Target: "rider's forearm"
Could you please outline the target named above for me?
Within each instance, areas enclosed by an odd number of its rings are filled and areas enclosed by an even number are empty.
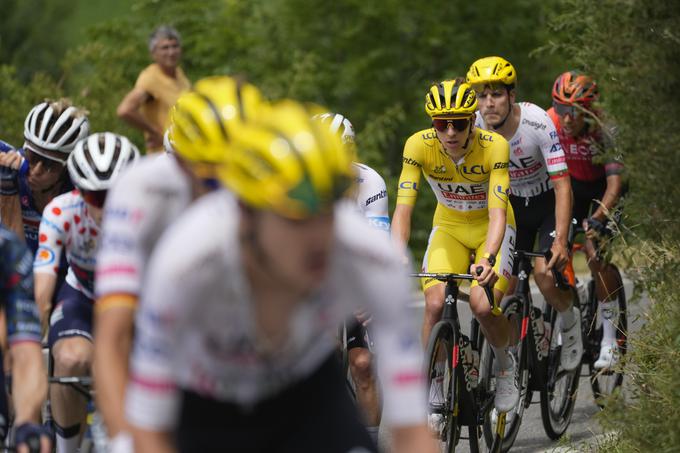
[[[489,211],[489,223],[486,242],[486,252],[497,255],[500,249],[504,237],[506,226],[506,218],[507,214],[505,209],[499,208],[491,208]],[[477,256],[477,261],[483,257]]]
[[[42,347],[38,342],[21,342],[10,347],[12,378],[12,397],[16,413],[15,426],[28,422],[35,423],[40,423],[41,409],[47,395],[46,371],[43,364]]]
[[[621,176],[617,174],[613,174],[606,177],[607,184],[605,192],[602,198],[601,203],[592,216],[598,220],[603,220],[607,217],[607,213],[614,207],[619,200],[622,188],[622,183]]]
[[[172,435],[168,432],[157,432],[135,429],[133,431],[134,437],[135,453],[174,453],[177,451],[174,446],[172,440]]]
[[[14,195],[0,195],[0,218],[4,226],[14,232],[20,238],[22,242],[25,242],[25,237],[23,229],[23,223],[19,193]]]
[[[134,312],[132,308],[122,307],[115,307],[95,314],[95,339],[94,344],[95,350],[94,373],[97,384],[97,406],[103,417],[110,436],[115,436],[121,431],[128,431],[129,428],[125,420],[124,409],[124,398],[128,377],[128,363],[132,341]]]
[[[411,218],[413,207],[411,206],[401,204],[397,204],[393,216],[391,227],[391,235],[394,242],[396,244],[404,249],[407,247],[410,235],[411,223]]]
[[[392,428],[393,445],[395,453],[433,453],[438,451],[434,438],[425,425],[419,426]]]
[[[569,176],[553,180],[555,199],[555,226],[556,236],[555,240],[559,242],[566,247],[571,220],[572,204],[572,195],[571,184]]]
[[[57,276],[52,274],[34,272],[34,288],[35,300],[39,310],[41,323],[44,333],[49,322],[49,315],[56,285]]]

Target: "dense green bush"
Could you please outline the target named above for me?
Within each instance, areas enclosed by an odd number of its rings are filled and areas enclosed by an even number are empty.
[[[629,274],[653,302],[645,318],[646,325],[632,341],[632,349],[627,362],[626,376],[632,397],[603,412],[601,419],[606,428],[617,430],[619,437],[603,446],[602,450],[628,452],[677,451],[680,440],[680,419],[676,416],[680,402],[680,388],[677,384],[677,371],[680,367],[680,281],[677,276],[680,271],[680,197],[678,148],[680,141],[680,2],[650,2],[642,0],[608,0],[597,2],[570,0],[564,3],[564,12],[555,19],[554,25],[559,34],[570,39],[549,47],[572,58],[597,78],[604,94],[603,107],[618,128],[618,151],[624,156],[631,187],[626,203],[625,242],[619,250]]]

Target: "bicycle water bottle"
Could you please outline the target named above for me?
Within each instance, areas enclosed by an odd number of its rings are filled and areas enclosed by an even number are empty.
[[[539,361],[541,361],[548,356],[550,344],[549,341],[549,333],[543,318],[541,310],[537,307],[532,307],[531,316],[532,330],[534,335],[534,339],[537,357]]]
[[[479,375],[479,355],[478,351],[473,350],[472,346],[469,340],[465,335],[461,335],[460,346],[462,354],[461,354],[464,373],[466,383],[466,387],[468,391],[477,387]]]

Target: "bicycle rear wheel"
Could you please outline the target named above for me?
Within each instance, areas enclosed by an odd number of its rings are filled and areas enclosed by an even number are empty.
[[[548,356],[546,385],[540,392],[541,417],[544,429],[550,439],[555,440],[562,436],[570,424],[576,401],[577,392],[580,378],[581,364],[571,371],[565,371],[560,364],[561,346],[558,342],[557,327],[557,310],[550,309],[550,320],[551,330],[550,347]],[[578,300],[578,296],[573,289],[575,304]]]
[[[431,333],[427,349],[428,395],[428,419],[431,429],[440,443],[440,451],[446,453],[455,452],[455,447],[460,437],[460,427],[458,423],[458,406],[457,402],[458,384],[452,362],[456,344],[456,335],[451,325],[445,322],[439,322],[434,327]]]
[[[593,315],[589,332],[589,344],[591,348],[588,362],[592,392],[598,406],[603,408],[607,398],[622,385],[624,376],[622,368],[618,366],[608,369],[598,370],[593,367],[599,355],[599,349],[602,338],[602,320],[598,319],[598,302],[595,295],[594,282],[591,280],[589,295],[590,311]],[[618,293],[617,298],[619,313],[616,323],[616,338],[619,357],[623,358],[627,350],[627,303],[622,278],[617,268],[614,265],[618,278]]]
[[[500,451],[505,452],[509,451],[516,439],[525,409],[528,405],[527,399],[529,382],[528,357],[527,341],[522,341],[522,333],[523,303],[520,298],[514,296],[504,300],[501,305],[505,317],[509,320],[511,334],[510,345],[516,351],[517,365],[519,369],[519,381],[520,399],[514,410],[506,415],[506,424],[502,441],[496,432],[496,424],[497,418],[493,404],[484,415],[483,431],[487,446],[500,443]],[[483,343],[483,357],[482,382],[488,385],[487,391],[493,395],[495,391],[495,377],[493,353],[488,343],[484,338]]]

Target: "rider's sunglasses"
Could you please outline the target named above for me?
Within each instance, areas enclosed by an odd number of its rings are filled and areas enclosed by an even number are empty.
[[[107,194],[107,190],[100,190],[96,191],[84,190],[80,190],[81,195],[85,202],[95,207],[99,208],[103,208],[106,198]]]
[[[470,122],[470,118],[440,118],[432,120],[432,124],[435,129],[440,132],[446,132],[450,123],[453,128],[457,131],[461,132],[465,131],[469,126]]]
[[[48,172],[56,172],[61,171],[66,164],[66,162],[57,158],[51,157],[32,148],[28,144],[24,144],[24,153],[30,168],[35,168],[39,164]]]
[[[568,115],[573,118],[580,114],[582,110],[573,105],[569,105],[556,102],[553,102],[553,108],[557,115],[561,117]]]

